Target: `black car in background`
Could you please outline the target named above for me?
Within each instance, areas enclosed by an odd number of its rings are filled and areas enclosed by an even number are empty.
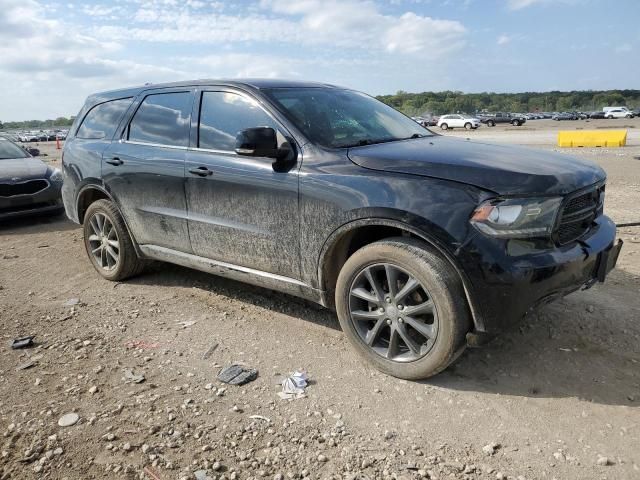
[[[605,112],[603,111],[594,111],[589,113],[589,118],[592,119],[602,119],[606,118],[605,116]]]
[[[569,120],[577,120],[578,116],[574,113],[570,112],[561,112],[553,115],[552,120],[558,121]]]
[[[104,278],[117,282],[142,272],[148,259],[166,261],[300,296],[336,310],[342,328],[359,353],[385,373],[408,379],[424,378],[446,369],[468,343],[476,344],[501,331],[537,305],[603,281],[616,262],[621,244],[615,244],[616,226],[603,212],[606,175],[598,165],[560,154],[476,142],[437,135],[397,111],[365,94],[324,84],[272,80],[200,81],[148,86],[100,93],[87,98],[63,147],[64,201],[68,217],[83,225],[86,252],[93,267]]]
[[[61,197],[62,175],[60,170],[49,166],[15,143],[4,137],[0,137],[0,220],[21,216],[61,212],[63,208]],[[32,149],[33,153],[37,153],[37,149]]]
[[[526,119],[523,115],[500,112],[497,113],[486,113],[478,114],[477,116],[480,120],[483,123],[490,127],[492,127],[498,124],[503,124],[507,123],[516,126],[520,126],[526,123]]]

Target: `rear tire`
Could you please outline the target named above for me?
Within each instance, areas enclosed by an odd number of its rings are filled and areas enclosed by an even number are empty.
[[[115,205],[111,201],[102,199],[96,201],[89,206],[84,216],[83,227],[85,248],[90,261],[98,273],[107,280],[120,281],[140,274],[144,269],[146,265],[145,261],[139,258],[134,247],[123,219]]]
[[[441,124],[440,128],[443,130],[447,130],[448,128],[448,124],[444,123],[442,124]]]
[[[400,378],[414,380],[430,377],[442,371],[461,354],[465,346],[465,336],[470,327],[470,317],[462,285],[456,272],[450,264],[426,244],[414,239],[399,237],[376,242],[359,249],[348,259],[340,272],[336,287],[336,309],[341,326],[347,337],[361,356],[384,373]]]

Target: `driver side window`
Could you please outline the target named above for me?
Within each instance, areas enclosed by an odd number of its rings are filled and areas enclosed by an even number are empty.
[[[202,92],[198,130],[198,148],[234,152],[236,135],[243,130],[256,127],[270,127],[279,132],[278,126],[270,116],[255,102],[241,95],[235,93],[216,91],[207,91]]]

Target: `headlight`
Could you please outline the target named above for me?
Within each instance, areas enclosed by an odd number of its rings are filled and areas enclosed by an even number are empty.
[[[470,220],[472,224],[482,232],[490,236],[508,238],[542,237],[550,235],[553,229],[562,198],[558,197],[492,200],[483,203],[475,210]]]
[[[61,170],[57,168],[55,168],[51,174],[49,178],[50,181],[56,183],[62,183],[63,181],[63,175]]]

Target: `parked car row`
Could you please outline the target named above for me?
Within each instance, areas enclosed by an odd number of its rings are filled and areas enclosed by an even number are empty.
[[[481,123],[491,127],[501,123],[506,123],[521,127],[528,120],[551,119],[556,121],[573,120],[600,119],[627,118],[633,118],[640,115],[640,107],[630,111],[627,107],[606,107],[601,111],[582,112],[578,111],[560,112],[507,113],[502,112],[494,113],[479,113],[472,115],[461,113],[438,116],[426,115],[411,117],[414,121],[426,127],[437,126],[445,130],[449,128],[460,128],[475,129]],[[472,121],[477,119],[478,125]]]
[[[35,142],[40,142],[60,140],[65,140],[68,133],[68,129],[61,130],[60,128],[55,130],[37,131],[23,131],[4,135],[12,140],[24,143]]]

